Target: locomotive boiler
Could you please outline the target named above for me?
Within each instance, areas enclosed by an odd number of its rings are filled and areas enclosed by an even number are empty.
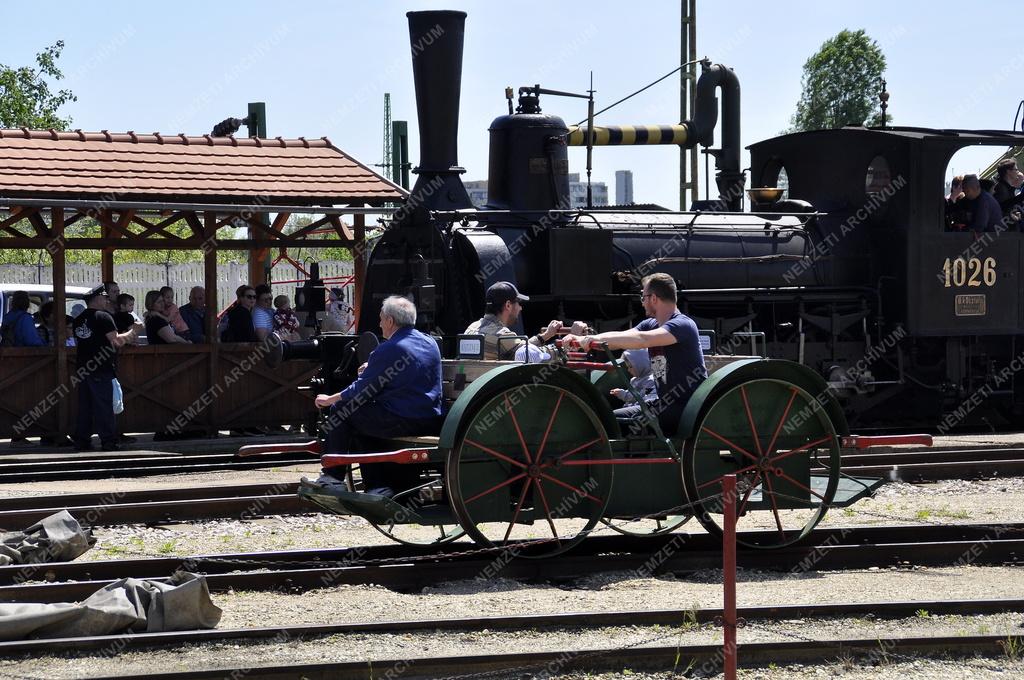
[[[670,126],[576,128],[542,109],[549,103],[539,85],[520,88],[516,107],[489,124],[488,205],[473,205],[459,176],[457,137],[465,13],[450,11],[408,13],[420,139],[418,177],[409,200],[393,218],[369,256],[358,330],[374,332],[382,298],[395,293],[412,295],[421,314],[417,325],[440,336],[454,336],[483,313],[484,291],[495,281],[511,281],[530,296],[520,331],[528,334],[551,318],[584,319],[601,331],[636,324],[643,316],[638,296],[640,278],[665,271],[677,281],[680,308],[705,331],[711,350],[721,353],[758,354],[799,362],[819,373],[842,402],[853,425],[880,427],[996,426],[1021,421],[1024,388],[1008,368],[1016,357],[1024,316],[1019,297],[1020,233],[1002,233],[987,252],[971,253],[977,242],[968,234],[944,232],[942,210],[943,170],[955,150],[969,144],[1024,145],[1024,134],[858,127],[783,135],[750,147],[752,189],[750,210],[743,211],[746,176],[740,161],[740,86],[734,71],[722,65],[703,63],[693,120]],[[567,146],[587,144],[664,143],[704,147],[715,158],[718,199],[696,203],[689,211],[570,208]],[[986,403],[961,415],[961,403],[983,389]],[[721,146],[711,148],[720,127]]]

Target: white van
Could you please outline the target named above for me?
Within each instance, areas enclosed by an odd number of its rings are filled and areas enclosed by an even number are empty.
[[[0,283],[0,325],[10,310],[10,296],[17,291],[25,291],[30,299],[29,314],[35,314],[41,306],[53,298],[53,286],[49,284],[30,284]],[[84,296],[93,288],[78,286],[65,286],[66,315],[73,317],[86,308]]]

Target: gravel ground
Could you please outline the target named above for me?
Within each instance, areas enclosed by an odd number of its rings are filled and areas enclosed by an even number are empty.
[[[360,518],[325,515],[277,516],[248,521],[222,520],[150,527],[134,525],[95,528],[97,547],[82,556],[80,560],[116,559],[120,557],[172,556],[276,550],[329,548],[386,544],[393,542]],[[898,523],[939,524],[1016,522],[1022,520],[1020,509],[1024,504],[1024,478],[974,482],[954,481],[925,485],[894,483],[884,486],[874,498],[862,500],[851,508],[833,510],[825,518],[821,526],[857,526]],[[420,539],[431,538],[437,533],[431,528],[407,527],[407,533]],[[702,532],[700,525],[692,520],[683,527],[688,532]],[[599,533],[612,533],[608,528],[599,528]]]
[[[707,570],[682,578],[642,578],[633,573],[600,574],[569,585],[526,584],[505,580],[455,582],[413,593],[399,593],[375,586],[344,586],[296,595],[258,592],[216,593],[213,600],[225,611],[219,628],[474,616],[721,606],[721,573]],[[311,663],[333,660],[401,658],[431,655],[615,647],[634,644],[716,643],[722,640],[718,629],[685,625],[675,628],[609,628],[596,630],[348,635],[316,640],[252,645],[232,642],[144,652],[1,659],[0,677],[69,678],[109,674],[246,666],[256,658],[260,664]],[[922,600],[957,598],[1024,598],[1024,582],[1018,568],[967,566],[908,570],[883,569],[794,575],[741,571],[738,594],[740,605],[849,601]],[[157,527],[127,526],[96,529],[98,546],[79,560],[332,547],[391,543],[363,520],[320,515],[237,521],[214,521]],[[952,481],[926,485],[890,484],[852,508],[830,512],[824,523],[851,526],[900,522],[920,524],[1019,521],[1024,498],[1024,478],[979,482]],[[927,635],[1024,634],[1022,613],[984,617],[936,616],[924,613],[903,622],[862,619],[796,621],[750,626],[740,632],[740,642],[806,637],[818,639]],[[950,660],[893,658],[877,667],[843,659],[815,666],[792,665],[742,670],[739,677],[764,679],[820,677],[865,678],[1024,677],[1024,665],[1001,658]],[[215,486],[296,480],[316,472],[316,465],[248,472],[207,473],[120,480],[57,482],[1,486],[0,496],[79,493],[205,485]],[[670,678],[679,674],[649,674],[640,670],[601,674],[568,674],[566,678]],[[1009,443],[983,436],[962,445]],[[685,529],[701,531],[692,520]]]
[[[70,678],[119,673],[173,672],[199,668],[228,669],[258,665],[275,665],[364,660],[384,661],[444,655],[611,649],[682,644],[721,644],[721,631],[711,625],[697,626],[683,624],[677,627],[620,627],[578,630],[552,629],[505,632],[427,632],[335,635],[311,640],[281,640],[255,645],[243,641],[124,653],[115,656],[99,653],[74,657],[52,656],[0,660],[0,671],[7,676],[37,678]],[[830,639],[887,639],[896,636],[972,635],[983,629],[987,634],[1020,635],[1020,614],[971,618],[937,617],[878,622],[867,619],[840,619],[810,622],[796,621],[750,626],[740,631],[739,642],[763,642],[826,637]],[[981,661],[982,668],[1021,669],[1024,665],[995,657]],[[804,677],[827,677],[831,665],[803,667]],[[917,662],[901,655],[891,655],[888,661],[880,653],[872,657],[884,663]],[[836,670],[855,665],[855,659],[837,660],[834,665]],[[963,660],[952,664],[962,670],[953,677],[963,677],[968,667]],[[792,675],[772,675],[780,669],[764,669],[765,677],[801,677]],[[679,670],[686,668],[689,660],[681,659]],[[390,664],[382,664],[381,673],[385,673]],[[711,667],[698,675],[710,675]],[[254,661],[254,650],[258,649],[258,661]]]
[[[706,570],[685,578],[642,578],[632,573],[599,574],[570,585],[525,584],[505,579],[454,582],[414,593],[397,593],[378,586],[344,586],[294,595],[258,592],[215,593],[214,600],[224,611],[221,629],[246,627],[454,617],[721,606],[721,574]],[[326,639],[258,645],[260,663],[312,663],[333,660],[400,658],[415,656],[620,647],[626,645],[714,644],[722,640],[716,627],[687,625],[683,620],[679,627],[640,627],[550,631],[413,633],[334,636]],[[829,572],[796,575],[742,571],[738,588],[738,601],[742,605],[839,601],[881,601],[898,599],[997,598],[1024,598],[1024,582],[1015,568],[966,568]],[[769,623],[753,623],[740,631],[740,642],[803,638],[821,639],[932,635],[1024,635],[1024,613],[987,616],[936,616],[925,612],[906,620],[876,620],[871,617],[836,620],[793,620]],[[252,663],[253,645],[229,641],[224,643],[122,654],[106,659],[104,655],[20,657],[0,662],[0,675],[58,678],[203,667],[224,668]]]

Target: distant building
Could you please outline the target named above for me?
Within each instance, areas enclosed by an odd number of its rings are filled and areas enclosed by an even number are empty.
[[[586,199],[587,187],[586,182],[580,182],[580,173],[571,173],[568,175],[570,184],[570,207],[577,208],[586,207],[587,203]],[[602,182],[591,182],[592,201],[593,207],[604,206],[608,206],[608,188],[606,183]]]
[[[570,207],[577,208],[586,207],[586,182],[580,182],[580,173],[573,173],[568,175],[570,182]],[[488,184],[487,180],[464,181],[466,188],[473,205],[479,208],[486,206],[488,198]],[[605,182],[593,182],[591,186],[593,206],[608,206],[608,188]]]
[[[477,180],[475,181],[468,181],[464,182],[465,187],[469,195],[471,201],[475,207],[480,208],[486,206],[488,195],[488,180]]]
[[[634,203],[633,185],[633,174],[631,170],[619,170],[615,172],[616,202],[617,205],[625,205]]]

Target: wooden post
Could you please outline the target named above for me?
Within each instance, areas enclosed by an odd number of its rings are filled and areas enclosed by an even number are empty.
[[[65,316],[66,312],[66,261],[64,245],[64,208],[51,208],[51,231],[53,238],[47,248],[52,260],[53,299],[55,314],[55,332],[56,336],[54,340],[56,368],[56,378],[58,386],[66,385],[70,387],[70,379],[67,361],[68,351],[66,341],[68,334]],[[58,444],[73,430],[70,421],[70,399],[74,398],[70,393],[67,397],[59,400],[57,407],[57,422],[54,434],[55,440]]]
[[[366,271],[365,214],[360,214],[353,215],[354,239],[353,251],[354,287],[352,305],[355,310],[355,333],[360,329],[359,323]]]
[[[104,248],[101,252],[101,282],[114,281],[114,248]],[[106,237],[115,237],[120,234],[111,234],[111,230],[105,225],[100,223],[101,232],[101,236]]]
[[[203,213],[204,219],[204,245],[203,249],[204,263],[204,282],[206,305],[204,324],[204,332],[209,348],[209,360],[206,389],[212,389],[217,380],[219,356],[219,339],[217,335],[219,304],[217,292],[217,264],[216,233],[217,217],[215,212],[208,211]],[[217,431],[217,417],[219,410],[215,405],[207,410],[207,429],[209,436],[215,436]]]

